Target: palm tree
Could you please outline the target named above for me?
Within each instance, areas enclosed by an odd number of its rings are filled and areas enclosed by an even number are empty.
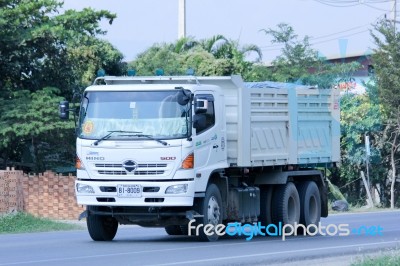
[[[200,44],[198,41],[197,41],[192,37],[184,37],[177,40],[176,43],[171,45],[171,51],[172,51],[178,54],[183,53],[195,47]]]
[[[220,59],[235,59],[241,61],[241,60],[245,61],[247,55],[253,52],[256,53],[256,62],[262,61],[262,53],[261,49],[257,46],[252,44],[250,45],[246,45],[240,48],[238,41],[229,40],[222,35],[216,35],[210,38],[200,41],[201,46],[208,52],[214,55],[215,58]]]
[[[200,45],[204,48],[203,49],[210,53],[214,55],[221,49],[221,47],[228,43],[229,43],[228,39],[226,38],[222,35],[216,35],[212,37],[207,39],[202,39],[204,40],[200,41]]]

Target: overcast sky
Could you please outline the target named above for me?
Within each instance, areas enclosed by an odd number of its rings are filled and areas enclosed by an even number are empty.
[[[311,37],[310,42],[316,50],[328,58],[340,56],[361,55],[370,52],[373,44],[369,31],[377,20],[386,16],[392,20],[394,0],[249,0],[186,0],[186,35],[194,37],[198,40],[211,37],[220,34],[230,39],[238,40],[240,45],[254,44],[262,48],[264,62],[271,62],[279,53],[279,46],[271,44],[271,38],[263,33],[260,29],[276,28],[277,24],[284,22],[290,24],[301,38],[307,35]],[[141,52],[155,43],[168,43],[176,41],[178,37],[178,0],[64,0],[64,8],[80,10],[85,7],[108,10],[117,14],[117,18],[110,27],[107,22],[101,25],[109,32],[104,38],[108,40],[124,54],[126,61],[131,61]]]

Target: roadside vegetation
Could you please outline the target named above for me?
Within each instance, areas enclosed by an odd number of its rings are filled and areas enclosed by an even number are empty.
[[[19,212],[0,216],[0,234],[15,233],[21,233],[42,232],[55,231],[76,230],[83,229],[83,227],[79,225],[60,222],[44,218],[39,218],[27,213]]]
[[[367,256],[354,263],[351,264],[351,266],[395,266],[400,265],[400,250],[396,250],[391,252],[387,254],[376,256],[378,257],[371,257]]]

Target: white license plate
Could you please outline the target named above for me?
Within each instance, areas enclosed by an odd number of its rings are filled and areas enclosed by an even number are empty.
[[[117,185],[117,196],[123,198],[134,198],[141,197],[142,192],[141,190],[141,186],[139,185]]]

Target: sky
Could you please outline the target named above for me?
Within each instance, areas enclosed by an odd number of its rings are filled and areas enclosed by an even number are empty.
[[[277,29],[278,23],[286,23],[292,26],[299,39],[309,35],[312,47],[325,57],[330,58],[367,54],[375,47],[370,32],[372,25],[386,16],[389,20],[394,18],[394,0],[186,0],[186,35],[193,37],[197,40],[209,38],[215,35],[222,35],[229,39],[238,41],[240,46],[254,44],[261,48],[264,62],[269,63],[280,54],[281,46],[271,43],[271,37],[264,33],[262,29]],[[99,10],[103,9],[116,13],[117,17],[111,26],[105,22],[100,25],[107,31],[107,35],[100,37],[109,41],[125,55],[125,61],[133,61],[137,55],[156,43],[172,43],[178,39],[178,0],[64,0],[64,8],[80,10],[86,7],[90,7]],[[397,8],[400,12],[400,3]]]

